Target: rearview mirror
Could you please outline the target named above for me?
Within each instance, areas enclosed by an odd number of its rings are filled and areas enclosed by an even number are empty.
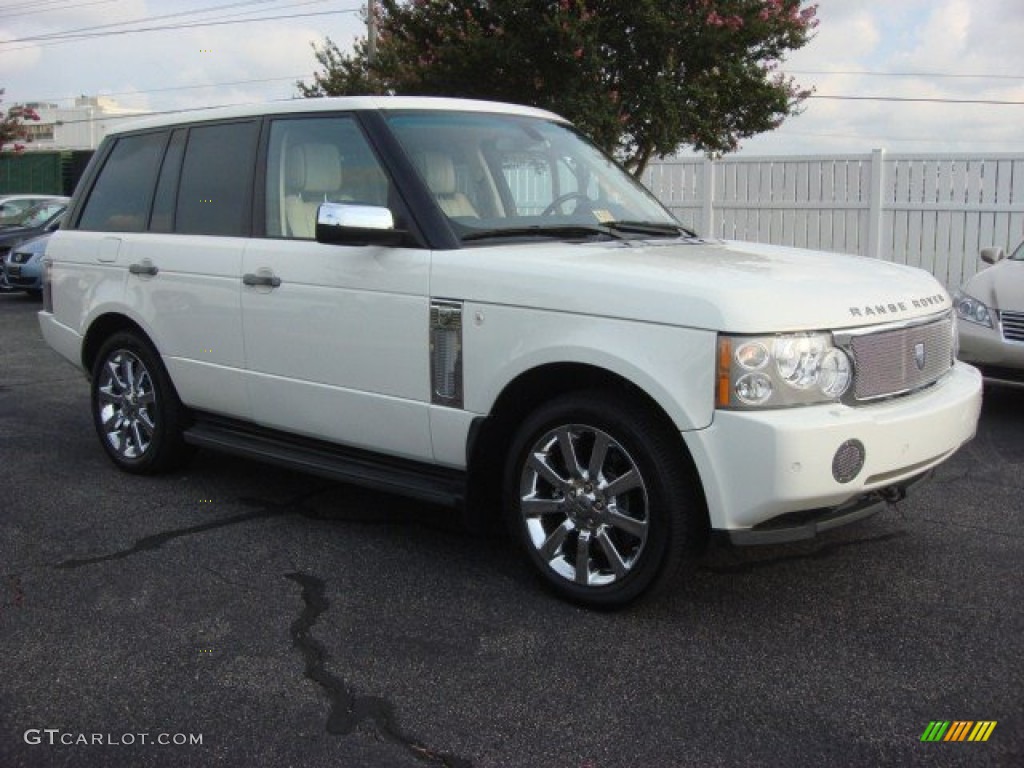
[[[356,245],[398,245],[406,235],[404,231],[396,229],[392,213],[388,208],[361,204],[333,203],[323,203],[318,207],[315,237],[318,242],[325,243]]]
[[[1000,247],[987,247],[980,250],[980,258],[987,263],[994,264],[1005,258],[1005,251]]]

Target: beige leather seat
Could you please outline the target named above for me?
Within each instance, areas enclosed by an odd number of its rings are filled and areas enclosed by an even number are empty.
[[[330,144],[307,143],[291,147],[287,154],[285,210],[288,236],[298,238],[313,238],[315,234],[316,215],[319,205],[329,199],[338,201],[342,182],[341,158],[337,148]]]
[[[427,185],[444,213],[450,217],[469,217],[478,218],[478,213],[469,198],[457,189],[456,175],[453,160],[449,155],[434,151],[425,151],[416,156],[416,163],[422,174]]]

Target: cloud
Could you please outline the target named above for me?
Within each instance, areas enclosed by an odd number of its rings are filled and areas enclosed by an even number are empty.
[[[1024,4],[1019,0],[993,0],[983,3],[966,0],[823,0],[819,9],[820,26],[817,37],[788,61],[785,69],[836,73],[794,75],[802,85],[813,85],[817,95],[828,95],[1024,101],[1024,45]],[[1024,151],[1024,136],[1014,128],[1021,106],[995,106],[885,101],[834,101],[815,99],[807,101],[805,114],[788,119],[778,131],[745,142],[747,153],[862,152],[878,146],[894,151]],[[887,77],[876,74],[837,74],[842,73],[920,73],[916,76]],[[934,76],[936,75],[991,75],[979,78]]]
[[[295,76],[310,77],[316,65],[310,42],[322,40],[327,33],[343,47],[365,29],[359,14],[338,12],[331,15],[193,28],[100,37],[6,54],[0,43],[0,87],[6,87],[8,102],[41,100],[70,102],[75,95],[112,95],[125,106],[143,109],[177,109],[284,98],[296,95]],[[74,12],[34,15],[7,26],[7,39],[196,10],[197,2],[118,0],[112,3],[78,8]],[[153,20],[149,26],[190,22],[214,17],[207,15]],[[295,12],[330,10],[335,0],[321,6],[311,5]],[[264,15],[279,15],[289,6],[265,6]],[[264,82],[219,86],[244,80]],[[17,58],[18,68],[9,65]],[[203,7],[219,4],[206,2]]]

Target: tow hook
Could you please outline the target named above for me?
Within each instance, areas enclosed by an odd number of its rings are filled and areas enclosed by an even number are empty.
[[[896,504],[904,500],[907,494],[905,488],[900,486],[890,486],[878,491],[878,492],[886,503],[891,504]]]

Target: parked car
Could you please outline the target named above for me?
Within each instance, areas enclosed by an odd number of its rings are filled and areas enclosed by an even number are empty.
[[[42,264],[47,244],[53,233],[47,233],[21,243],[8,252],[0,265],[2,273],[2,282],[7,285],[10,289],[23,291],[35,295],[41,295],[42,289]]]
[[[38,203],[25,211],[17,219],[18,225],[0,229],[0,263],[3,263],[8,252],[20,243],[45,233],[52,233],[59,225],[60,219],[67,207],[68,198],[56,198]]]
[[[16,225],[18,219],[30,208],[42,202],[57,199],[63,199],[66,203],[67,199],[52,195],[28,194],[24,195],[0,195],[0,228]]]
[[[94,429],[111,462],[129,473],[173,470],[199,445],[461,508],[473,519],[500,508],[537,575],[562,597],[593,606],[618,606],[668,582],[715,529],[741,545],[801,539],[865,517],[898,499],[974,435],[981,405],[981,375],[955,358],[955,320],[950,297],[930,273],[890,263],[793,249],[704,239],[687,230],[640,184],[556,114],[512,105],[443,99],[358,97],[291,101],[156,118],[108,133],[78,187],[66,219],[47,247],[40,326],[49,345],[88,374]]]
[[[983,248],[980,255],[982,260],[991,265],[975,275],[955,294],[954,301],[959,320],[960,359],[976,365],[989,380],[1024,384],[1024,242],[1007,258],[1002,247]]]
[[[52,198],[39,202],[19,214],[16,218],[20,225],[0,229],[0,291],[12,291],[12,286],[8,283],[6,270],[4,265],[12,249],[24,242],[42,234],[52,233],[58,226],[68,203],[69,198]]]

